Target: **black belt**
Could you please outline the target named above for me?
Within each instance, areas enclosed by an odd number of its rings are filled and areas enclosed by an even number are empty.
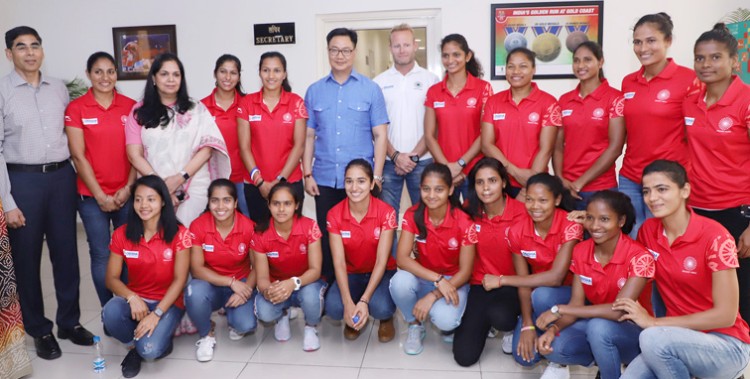
[[[70,162],[67,158],[66,160],[58,162],[42,164],[23,164],[7,163],[7,170],[10,171],[26,172],[47,173],[53,172],[69,165]]]

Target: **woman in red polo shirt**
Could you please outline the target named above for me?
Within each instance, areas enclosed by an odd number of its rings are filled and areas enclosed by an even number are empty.
[[[481,66],[465,39],[461,34],[450,34],[442,39],[440,47],[442,63],[447,72],[443,81],[434,85],[428,90],[425,101],[424,132],[425,143],[435,162],[448,165],[453,178],[453,183],[458,191],[454,196],[462,195],[465,200],[468,194],[465,178],[475,163],[480,157],[480,120],[484,104],[493,92],[490,83],[480,79],[484,73]]]
[[[482,117],[482,136],[481,141],[483,154],[497,159],[506,167],[511,178],[509,194],[522,202],[525,198],[522,189],[530,176],[540,172],[547,172],[548,164],[554,148],[558,128],[561,124],[560,107],[553,96],[539,89],[532,80],[536,70],[535,65],[536,54],[527,48],[517,48],[510,52],[506,60],[506,77],[511,89],[500,92],[489,99]]]
[[[124,122],[135,102],[131,99],[118,93],[115,88],[117,78],[114,58],[107,52],[98,52],[91,55],[87,62],[86,73],[92,85],[86,94],[72,101],[68,106],[65,116],[65,129],[72,158],[75,164],[78,175],[78,193],[80,197],[78,209],[86,232],[91,259],[91,274],[99,300],[102,307],[113,295],[106,287],[105,276],[109,253],[110,227],[116,229],[126,222],[128,209],[125,205],[130,195],[130,187],[135,179],[135,172],[129,163],[125,149],[125,137]]]
[[[546,331],[537,341],[537,350],[550,361],[560,364],[588,366],[594,362],[598,365],[601,379],[615,379],[621,377],[621,363],[628,364],[640,353],[638,338],[642,328],[630,322],[618,322],[622,312],[612,310],[612,304],[616,298],[627,298],[641,301],[649,310],[651,293],[648,282],[655,272],[654,259],[648,250],[627,235],[636,220],[630,198],[619,192],[607,190],[594,193],[590,198],[583,223],[591,238],[575,246],[570,268],[574,275],[570,303],[556,305],[539,316],[536,321],[536,326]]]
[[[240,153],[237,132],[237,110],[240,99],[245,95],[242,88],[241,79],[241,62],[236,56],[229,54],[224,54],[217,59],[214,70],[215,87],[211,94],[201,100],[213,117],[225,141],[231,165],[231,173],[229,178],[237,187],[237,192],[243,195],[238,198],[238,208],[244,215],[248,215],[248,208],[244,196],[244,188],[243,177],[245,169]]]
[[[102,316],[105,330],[127,346],[130,350],[121,364],[123,377],[130,378],[139,374],[142,359],[153,360],[167,355],[173,350],[172,337],[183,314],[183,289],[187,279],[190,260],[189,251],[192,246],[191,232],[178,223],[167,186],[162,179],[154,175],[147,175],[136,180],[130,200],[134,207],[128,214],[127,224],[120,227],[113,234],[106,277],[107,286],[115,296],[103,307]],[[127,285],[121,279],[123,264],[127,267]]]
[[[478,239],[476,250],[477,255],[470,281],[470,286],[466,308],[460,325],[456,331],[453,350],[454,359],[460,366],[470,366],[478,361],[482,353],[490,327],[502,331],[511,331],[515,327],[520,311],[517,288],[503,287],[487,291],[481,284],[485,275],[515,275],[511,253],[505,240],[506,232],[510,226],[527,218],[524,205],[506,194],[510,179],[507,172],[500,162],[494,158],[484,157],[478,161],[469,174],[469,191],[467,211],[475,222]],[[512,333],[507,333],[503,339],[503,351],[511,354]]]
[[[320,348],[317,326],[321,319],[323,308],[323,298],[327,285],[320,277],[322,262],[321,241],[321,232],[315,220],[302,216],[302,198],[291,183],[281,182],[273,186],[268,195],[271,220],[257,227],[251,246],[255,253],[254,267],[257,279],[257,289],[262,296],[256,296],[256,316],[265,323],[276,322],[274,329],[274,336],[277,341],[283,342],[291,338],[288,309],[292,306],[300,307],[304,313],[305,322],[303,344],[303,351],[314,351]]]
[[[621,89],[625,100],[624,111],[626,130],[626,150],[619,176],[619,190],[630,197],[636,212],[636,224],[630,235],[635,238],[642,222],[651,216],[643,200],[640,180],[644,167],[656,159],[671,159],[686,165],[688,160],[682,112],[682,102],[697,83],[695,73],[687,67],[677,65],[672,59],[667,57],[667,50],[671,46],[673,25],[670,15],[663,13],[643,15],[635,24],[633,35],[633,51],[643,67],[623,78]]]
[[[521,316],[514,331],[512,352],[517,363],[526,366],[533,366],[541,359],[536,349],[536,341],[539,334],[534,325],[536,317],[556,304],[566,303],[570,301],[572,277],[569,268],[573,249],[583,236],[583,228],[576,222],[568,220],[566,211],[558,207],[569,208],[568,203],[572,202],[564,188],[560,179],[547,173],[540,173],[529,177],[526,186],[526,209],[529,216],[509,228],[507,234],[507,242],[512,253],[516,275],[485,275],[482,282],[485,289],[490,290],[506,286],[517,287],[521,308]],[[547,375],[565,374],[568,368],[550,362]]]
[[[225,179],[217,179],[212,182],[208,189],[208,211],[199,216],[190,226],[190,230],[193,235],[193,246],[191,250],[191,272],[194,278],[189,282],[185,301],[186,311],[197,328],[200,338],[196,344],[197,348],[196,353],[197,360],[203,362],[212,360],[216,341],[211,316],[212,312],[222,308],[226,310],[230,340],[240,340],[245,334],[254,332],[257,325],[254,309],[255,272],[251,270],[250,242],[253,238],[255,224],[247,217],[236,211],[238,204],[237,188],[232,181]]]
[[[689,203],[697,213],[715,220],[722,224],[735,239],[738,246],[740,261],[738,272],[740,295],[740,313],[745,320],[750,319],[750,258],[750,212],[742,213],[742,206],[750,205],[750,152],[750,87],[732,72],[738,61],[737,41],[723,24],[717,24],[714,29],[703,34],[696,40],[694,67],[698,77],[705,85],[704,90],[688,97],[682,105],[688,140],[688,150],[691,160],[691,195]]]
[[[642,180],[644,198],[654,216],[643,224],[638,238],[652,253],[656,261],[655,281],[666,307],[666,317],[653,318],[640,304],[629,298],[621,298],[615,301],[613,309],[626,313],[619,319],[632,321],[645,330],[640,334],[641,354],[631,362],[623,375],[624,378],[689,378],[693,377],[736,378],[742,374],[750,359],[750,330],[738,311],[739,293],[736,269],[739,265],[734,238],[718,222],[696,214],[687,204],[691,189],[685,169],[676,161],[658,160],[645,167]]]
[[[335,320],[345,320],[344,337],[349,340],[356,339],[372,313],[373,318],[380,320],[378,331],[379,342],[389,342],[395,335],[392,317],[396,309],[388,289],[391,277],[396,273],[396,263],[390,253],[397,224],[397,215],[391,206],[371,195],[375,185],[372,167],[365,159],[354,159],[345,168],[345,190],[348,197],[328,211],[327,222],[336,280],[327,294],[325,306],[327,316]]]
[[[577,201],[575,209],[584,211],[588,199],[597,191],[609,189],[616,190],[615,162],[622,152],[625,138],[625,125],[623,116],[624,100],[621,92],[611,87],[603,74],[604,57],[601,46],[592,40],[582,43],[574,50],[573,65],[573,73],[579,80],[579,85],[573,90],[561,96],[559,100],[562,118],[562,126],[558,131],[552,162],[556,175],[561,178],[565,187]]]
[[[433,325],[442,331],[446,342],[452,341],[452,333],[460,324],[465,308],[469,288],[468,283],[472,271],[477,240],[476,226],[458,203],[458,198],[452,195],[454,191],[453,176],[448,166],[436,162],[427,165],[421,177],[421,201],[407,210],[402,222],[402,231],[397,251],[397,262],[400,269],[391,279],[390,294],[409,325],[407,338],[403,346],[405,352],[411,356],[422,352],[425,329],[422,324],[429,316]],[[411,258],[413,251],[417,259]]]
[[[240,102],[237,112],[238,133],[240,153],[246,169],[244,179],[247,183],[244,194],[249,208],[249,217],[256,223],[267,223],[270,217],[267,199],[270,190],[276,183],[287,181],[300,198],[304,200],[304,191],[300,161],[304,149],[307,113],[303,99],[292,91],[287,76],[287,64],[284,56],[277,52],[266,52],[260,56],[259,73],[263,87],[260,91],[245,96]]]

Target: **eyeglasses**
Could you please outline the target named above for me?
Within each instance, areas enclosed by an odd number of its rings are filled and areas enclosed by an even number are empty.
[[[343,57],[348,58],[350,57],[353,52],[353,49],[347,49],[329,48],[328,51],[330,57],[335,57],[339,55],[339,53],[343,55]]]

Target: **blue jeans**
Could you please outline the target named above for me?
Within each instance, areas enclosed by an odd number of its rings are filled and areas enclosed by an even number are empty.
[[[398,270],[391,280],[389,289],[394,302],[403,315],[407,323],[415,322],[416,318],[413,314],[413,309],[418,300],[425,296],[435,288],[432,282],[419,278],[407,271],[403,270]],[[469,285],[465,284],[457,289],[459,301],[458,305],[452,305],[447,303],[444,299],[440,299],[433,304],[429,312],[430,319],[433,325],[442,331],[451,332],[459,326],[466,307]],[[451,279],[447,275],[444,279]]]
[[[211,313],[223,307],[234,292],[228,286],[216,286],[202,280],[193,278],[189,283],[185,292],[185,303],[186,311],[198,330],[199,335],[203,337],[209,334],[211,326]],[[253,294],[246,303],[236,307],[226,307],[226,313],[229,326],[236,330],[240,334],[248,333],[254,331],[257,326],[257,320],[254,311],[254,305],[256,293],[254,290]]]
[[[698,377],[704,379],[712,378],[733,379],[739,377],[747,366],[750,359],[750,345],[730,336],[719,333],[707,333],[679,327],[652,327],[644,330],[640,335],[640,345],[642,353],[634,359],[623,374],[621,378],[685,378]]]
[[[392,318],[396,308],[388,289],[391,277],[395,274],[396,270],[387,270],[369,300],[368,309],[373,318],[379,320],[386,320]],[[326,315],[335,320],[343,320],[344,307],[338,283],[335,281],[326,296],[325,305]],[[348,274],[348,284],[351,297],[356,304],[364,293],[370,280],[371,274],[353,274]]]
[[[619,176],[619,191],[629,196],[632,204],[635,210],[636,222],[630,234],[631,238],[636,239],[638,231],[645,220],[654,216],[653,215],[644,202],[642,194],[642,185],[636,183],[622,176]]]
[[[411,172],[403,176],[396,174],[395,169],[395,164],[390,160],[386,160],[384,164],[383,173],[384,182],[382,188],[381,199],[394,208],[398,218],[400,207],[401,199],[404,183],[406,183],[407,189],[412,205],[417,204],[420,200],[420,183],[422,173],[427,165],[433,162],[432,158],[420,160]],[[396,257],[397,238],[394,238],[392,250],[392,256]]]
[[[134,342],[134,331],[139,323],[131,318],[131,309],[126,300],[120,297],[114,297],[103,307],[102,316],[104,326],[111,336],[123,343],[129,345],[134,343],[137,353],[144,359],[151,360],[159,358],[168,348],[172,344],[173,334],[185,311],[173,305],[163,314],[150,337],[146,335]],[[150,311],[154,310],[159,303],[155,301],[147,301],[146,303]]]
[[[548,310],[555,305],[569,303],[571,296],[571,286],[563,286],[561,287],[539,287],[533,290],[531,294],[532,306],[532,321],[535,322],[539,315]],[[522,326],[522,317],[519,316],[517,324],[513,334],[512,347],[512,353],[516,362],[527,367],[533,366],[541,360],[541,356],[536,350],[531,361],[525,361],[517,352]],[[543,331],[538,329],[536,334],[541,335]]]
[[[109,212],[102,211],[95,198],[88,196],[80,196],[78,200],[78,211],[82,221],[86,233],[91,261],[90,266],[92,278],[101,306],[104,306],[112,297],[112,293],[106,288],[105,281],[105,275],[110,253],[109,248],[111,229],[116,229],[120,226],[126,223],[128,211],[132,208],[132,204],[128,203],[117,211]],[[125,270],[123,277],[127,278]]]
[[[235,183],[237,194],[237,198],[238,202],[237,206],[241,213],[249,218],[249,213],[248,204],[245,195],[244,189],[245,183],[241,182]]]
[[[306,325],[314,326],[318,325],[321,319],[323,309],[324,295],[327,285],[325,281],[319,280],[301,287],[298,291],[293,292],[291,296],[286,301],[277,304],[273,304],[261,295],[255,297],[256,316],[263,322],[272,322],[281,318],[285,310],[292,306],[296,306],[301,308],[304,314]]]
[[[580,319],[560,332],[551,345],[553,352],[545,357],[550,361],[565,365],[574,365],[589,366],[595,360],[599,368],[602,379],[616,379],[621,376],[621,363],[629,364],[640,352],[638,337],[642,329],[632,322],[620,322],[599,318]]]

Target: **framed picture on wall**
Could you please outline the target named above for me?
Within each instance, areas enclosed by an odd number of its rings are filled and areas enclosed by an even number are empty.
[[[141,80],[146,79],[152,63],[157,55],[168,52],[177,54],[176,32],[175,25],[159,25],[157,26],[119,27],[112,28],[113,34],[114,54],[116,63],[118,80]]]
[[[602,43],[603,20],[603,1],[575,1],[571,2],[525,3],[491,4],[491,80],[505,80],[505,62],[509,52],[518,47],[524,47],[536,52],[536,78],[544,79],[567,78],[574,78],[572,70],[573,51],[582,42],[590,40]]]

